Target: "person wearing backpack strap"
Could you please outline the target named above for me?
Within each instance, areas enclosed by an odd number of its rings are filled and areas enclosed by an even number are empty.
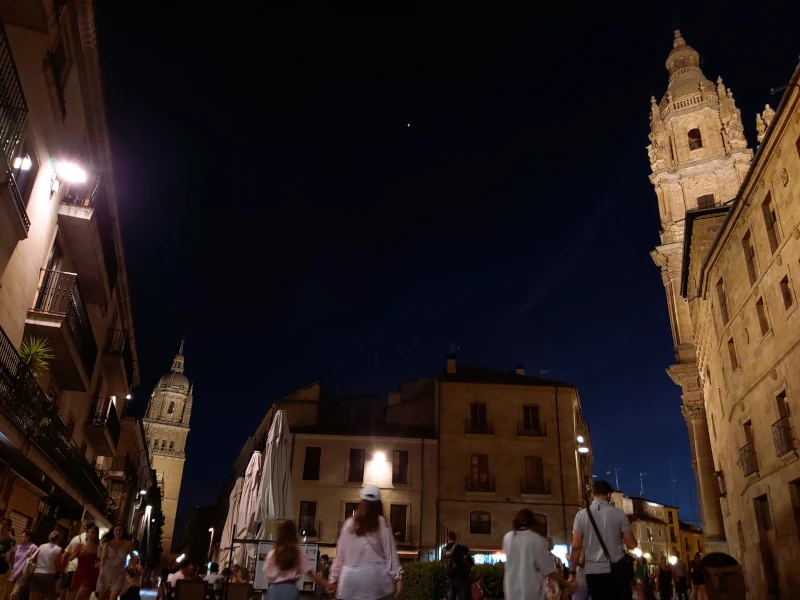
[[[447,600],[471,600],[470,574],[474,565],[473,561],[469,554],[469,549],[465,546],[457,543],[455,532],[449,532],[447,537],[448,541],[443,550],[442,563],[445,571]]]
[[[613,490],[609,483],[599,479],[592,486],[593,501],[588,507],[578,512],[574,522],[570,569],[573,573],[582,553],[585,557],[585,571],[587,583],[592,600],[631,600],[631,584],[634,574],[632,557],[623,548],[623,543],[630,550],[637,548],[637,541],[631,530],[630,522],[624,512],[610,505],[610,497]]]

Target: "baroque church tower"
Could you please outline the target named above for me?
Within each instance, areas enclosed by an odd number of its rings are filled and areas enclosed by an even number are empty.
[[[725,549],[725,537],[704,403],[700,382],[704,375],[698,372],[688,301],[681,297],[681,280],[685,218],[688,210],[713,210],[732,201],[736,196],[753,157],[744,136],[741,116],[730,89],[726,89],[720,76],[714,85],[701,71],[699,53],[686,43],[680,32],[675,30],[672,50],[665,63],[670,76],[667,90],[661,101],[651,98],[648,154],[652,172],[649,178],[655,189],[660,215],[660,245],[650,254],[662,273],[673,337],[675,363],[666,371],[682,391],[682,411],[687,423],[707,545],[711,548]]]
[[[184,467],[186,442],[190,430],[189,426],[192,408],[193,394],[193,387],[184,373],[183,339],[178,352],[174,359],[171,370],[160,379],[149,400],[145,417],[143,421],[153,468],[156,472],[162,495],[162,509],[165,519],[162,542],[165,552],[170,553],[172,549],[176,514]]]

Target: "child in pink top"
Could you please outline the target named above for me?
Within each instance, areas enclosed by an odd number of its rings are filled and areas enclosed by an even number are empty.
[[[296,584],[305,574],[309,575],[317,584],[327,589],[328,585],[326,581],[316,575],[304,551],[300,549],[296,524],[292,521],[285,520],[278,523],[275,547],[268,553],[264,568],[265,575],[270,585],[267,592],[267,600],[295,600],[300,597]]]

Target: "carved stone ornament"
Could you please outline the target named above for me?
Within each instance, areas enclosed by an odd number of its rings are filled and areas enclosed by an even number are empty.
[[[764,188],[765,186],[765,181],[762,177],[759,182],[759,187]]]
[[[777,372],[776,370],[772,370],[770,374],[771,379],[776,380],[777,380],[778,376]]]
[[[687,423],[694,420],[702,420],[706,419],[706,410],[702,403],[688,403],[690,404],[685,404],[681,407],[681,411]]]
[[[785,188],[788,185],[789,181],[789,176],[787,170],[784,168],[781,173],[781,180]]]
[[[800,239],[800,230],[796,229],[794,229],[792,233],[792,237],[796,240]]]
[[[742,331],[744,339],[746,344],[749,344],[750,339],[749,338],[749,334],[747,328],[743,328],[743,331]]]
[[[780,147],[776,147],[773,152],[774,156],[779,158],[781,156],[782,152]]]
[[[782,264],[782,259],[781,255],[777,255],[775,261],[778,266],[781,266]]]

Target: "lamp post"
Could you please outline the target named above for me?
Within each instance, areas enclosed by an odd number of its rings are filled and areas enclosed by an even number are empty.
[[[211,561],[211,552],[213,543],[214,529],[212,526],[208,531],[210,532],[210,538],[208,554],[208,560]]]

